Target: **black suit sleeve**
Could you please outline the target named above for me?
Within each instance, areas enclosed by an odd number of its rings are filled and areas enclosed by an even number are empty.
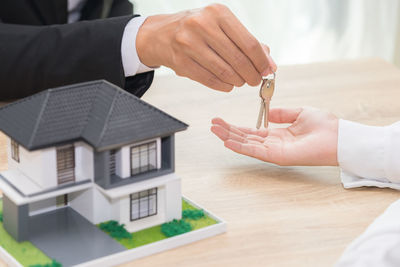
[[[140,97],[151,84],[154,72],[152,72],[125,78],[121,58],[121,42],[124,29],[132,16],[124,16],[101,20],[85,21],[70,24],[45,26],[30,26],[0,23],[0,100],[6,100],[24,97],[45,89],[68,84],[99,79],[104,79],[121,87]]]

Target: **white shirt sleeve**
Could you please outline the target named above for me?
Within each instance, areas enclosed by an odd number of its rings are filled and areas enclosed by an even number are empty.
[[[400,199],[390,205],[383,214],[378,217],[366,230],[366,231],[351,243],[346,249],[336,265],[336,267],[363,267],[368,266],[391,267],[400,266]]]
[[[136,46],[136,37],[139,29],[146,19],[148,17],[135,17],[130,20],[126,26],[124,30],[121,45],[121,51],[122,63],[124,71],[125,77],[133,76],[136,74],[150,71],[154,69],[143,64],[140,60],[137,53]]]
[[[341,180],[345,188],[351,188],[365,186],[387,187],[400,190],[400,122],[385,127],[369,126],[344,120],[339,120],[338,143],[338,160],[341,171]]]
[[[380,127],[368,126],[344,120],[339,120],[338,143],[338,161],[341,168],[341,176],[342,182],[345,188],[350,188],[362,186],[368,186],[387,187],[400,190],[400,122],[388,126]],[[381,266],[383,267],[400,266],[400,200],[399,200],[390,205],[388,209],[369,226],[365,232],[351,243],[347,248],[336,265],[336,267],[348,267]]]

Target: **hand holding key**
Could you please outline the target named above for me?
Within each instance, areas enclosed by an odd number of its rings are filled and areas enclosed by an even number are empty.
[[[264,127],[268,129],[268,119],[270,103],[272,97],[274,92],[276,74],[274,73],[273,72],[273,77],[272,79],[266,78],[268,79],[263,79],[260,89],[259,94],[261,101],[260,109],[256,126],[257,129],[259,129],[261,125],[263,117],[264,119]]]
[[[163,65],[174,70],[177,75],[187,77],[214,89],[227,92],[232,90],[234,86],[241,87],[245,83],[255,87],[260,84],[262,77],[276,71],[277,67],[271,57],[268,46],[261,43],[251,34],[228,7],[220,4],[214,4],[205,7],[172,14],[149,16],[138,31],[136,41],[136,48],[140,61],[147,66],[158,66]]]

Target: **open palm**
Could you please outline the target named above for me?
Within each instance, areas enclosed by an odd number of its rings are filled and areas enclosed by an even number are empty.
[[[307,108],[285,109],[278,108],[270,110],[269,117],[269,121],[275,123],[290,123],[291,125],[286,128],[272,128],[259,130],[231,125],[220,118],[213,118],[211,131],[221,139],[226,147],[238,153],[280,165],[302,165],[337,166],[337,160],[338,119],[332,114],[328,113],[312,108]]]

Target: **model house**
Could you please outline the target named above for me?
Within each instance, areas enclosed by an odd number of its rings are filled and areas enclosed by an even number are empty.
[[[29,239],[29,225],[32,218],[49,214],[58,209],[66,208],[74,210],[94,224],[110,220],[115,220],[126,225],[127,230],[131,232],[181,218],[181,181],[174,173],[174,132],[185,130],[187,125],[123,90],[105,81],[93,81],[54,89],[50,89],[10,104],[0,109],[0,128],[8,138],[8,170],[1,173],[0,180],[0,188],[3,192],[4,228],[18,241]]]

